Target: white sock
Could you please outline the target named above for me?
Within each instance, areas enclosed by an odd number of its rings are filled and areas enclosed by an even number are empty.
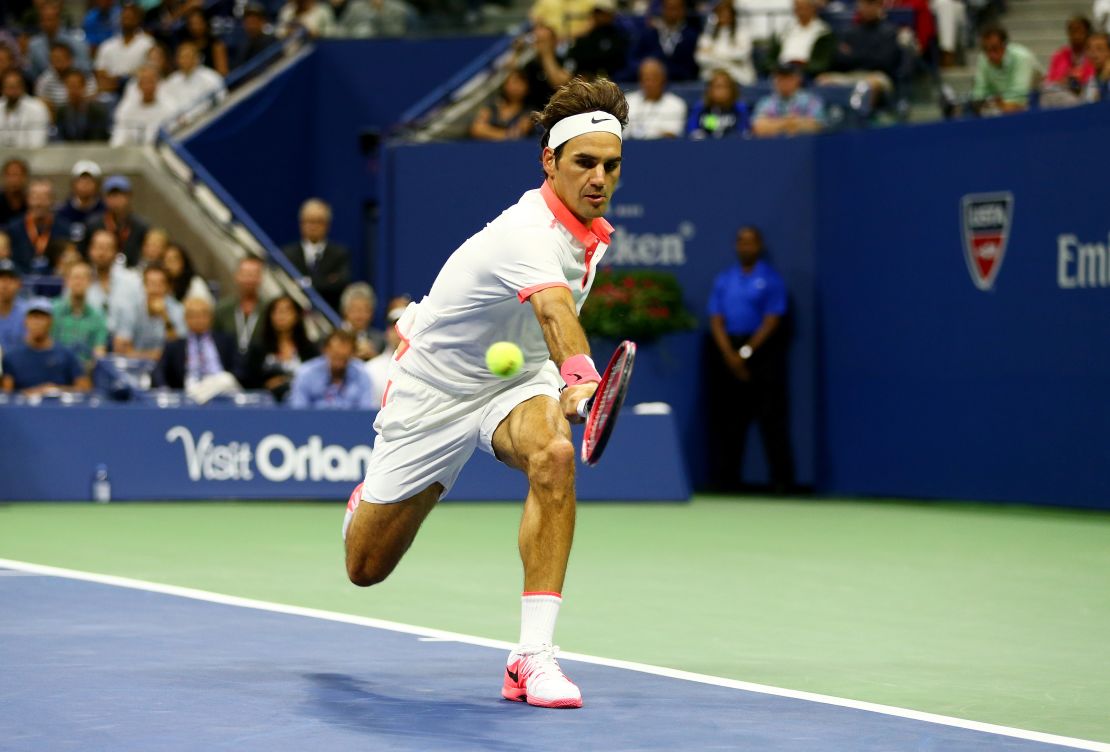
[[[535,647],[543,645],[552,645],[556,622],[562,598],[560,594],[552,592],[526,592],[522,595],[521,626],[519,646]]]

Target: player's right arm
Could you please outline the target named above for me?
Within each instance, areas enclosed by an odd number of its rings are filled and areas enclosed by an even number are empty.
[[[576,307],[569,288],[561,286],[554,286],[533,293],[529,299],[541,328],[552,359],[561,368],[567,360],[577,355],[590,355],[590,350],[586,335],[579,321]],[[598,386],[597,382],[590,382],[567,387],[561,394],[560,402],[565,416],[572,422],[582,422],[576,410],[579,402],[592,396]]]

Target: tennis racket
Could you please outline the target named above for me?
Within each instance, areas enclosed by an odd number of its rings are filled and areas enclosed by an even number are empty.
[[[627,392],[636,352],[636,344],[626,340],[617,347],[602,377],[595,394],[578,404],[578,414],[586,420],[581,449],[581,461],[589,466],[597,465],[615,425],[617,417]]]

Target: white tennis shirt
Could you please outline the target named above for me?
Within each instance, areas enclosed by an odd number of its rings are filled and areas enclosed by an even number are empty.
[[[510,341],[520,345],[526,361],[516,380],[532,376],[550,360],[549,352],[529,298],[538,291],[556,286],[568,287],[580,312],[596,274],[596,268],[610,243],[612,227],[601,217],[584,226],[557,196],[547,180],[540,189],[526,192],[520,200],[459,247],[444,264],[430,291],[419,303],[410,304],[396,326],[403,340],[395,356],[397,367],[434,387],[452,394],[471,395],[506,385],[507,381],[488,372],[484,353],[493,342]]]

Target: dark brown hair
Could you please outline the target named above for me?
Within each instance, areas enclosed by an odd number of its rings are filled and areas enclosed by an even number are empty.
[[[324,343],[325,347],[333,341],[338,341],[346,344],[353,348],[358,343],[355,334],[343,328],[336,328],[329,333],[325,339]]]
[[[575,77],[559,88],[551,98],[542,112],[536,113],[535,122],[545,128],[540,147],[547,147],[550,130],[557,123],[567,117],[595,111],[602,111],[613,115],[623,127],[627,126],[628,118],[628,106],[624,95],[620,88],[610,80],[603,78],[588,81],[581,77]],[[555,149],[556,161],[560,157],[563,145]]]

